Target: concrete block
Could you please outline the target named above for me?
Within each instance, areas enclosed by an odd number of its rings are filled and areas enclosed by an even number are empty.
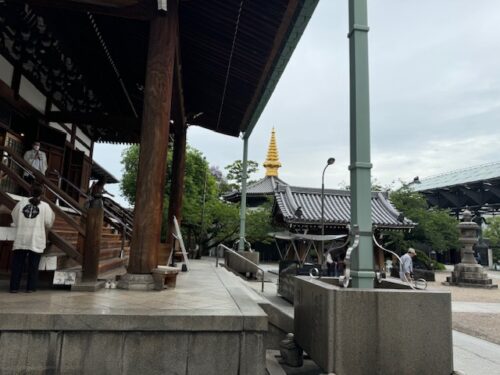
[[[239,370],[239,375],[266,375],[265,361],[266,351],[264,344],[264,336],[262,333],[244,332],[241,335],[240,372]]]
[[[241,342],[239,333],[194,333],[190,335],[189,352],[187,362],[187,374],[196,374],[203,375],[238,374],[240,359]]]
[[[124,333],[120,332],[62,332],[62,345],[60,355],[58,372],[66,374],[96,374],[94,375],[117,374],[123,372],[122,363],[122,353],[124,338]]]
[[[406,374],[410,368],[412,373],[418,374],[449,375],[453,370],[451,312],[451,295],[447,292],[435,292],[404,290],[372,289],[343,289],[318,280],[298,276],[296,283],[295,306],[295,337],[298,343],[325,372],[341,375],[391,374]]]
[[[258,270],[255,266],[248,262],[247,262],[236,255],[230,252],[225,252],[225,258],[226,266],[239,273],[251,273],[256,274]],[[251,261],[256,264],[259,264],[259,259],[260,253],[258,252],[242,251],[244,252],[238,252],[238,254]]]
[[[77,282],[71,286],[71,290],[74,291],[87,292],[94,292],[104,288],[105,284],[105,281],[100,280],[102,281],[88,282]]]
[[[148,290],[153,290],[155,287],[155,285],[152,274],[131,274],[127,273],[121,277],[117,285],[118,289],[135,290],[139,290],[143,291]]]
[[[38,374],[49,374],[56,373],[56,354],[55,345],[51,345],[52,341],[51,333],[46,332],[0,332],[0,374],[17,374],[21,373]]]
[[[165,375],[184,374],[188,373],[186,369],[189,351],[188,347],[190,339],[190,333],[177,333],[131,332],[126,334],[123,345],[123,352],[121,357],[123,364],[123,370],[120,374],[134,375],[138,374]]]

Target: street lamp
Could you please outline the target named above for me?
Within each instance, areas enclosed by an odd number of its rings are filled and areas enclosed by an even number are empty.
[[[326,169],[335,162],[335,158],[332,157],[328,158],[327,163],[323,170],[322,175],[321,197],[321,232],[322,236],[321,243],[321,248],[322,252],[321,256],[323,257],[324,253],[324,231],[325,227],[324,218],[324,177]]]

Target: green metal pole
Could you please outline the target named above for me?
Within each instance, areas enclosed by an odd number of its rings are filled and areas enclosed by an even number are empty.
[[[247,176],[247,169],[248,147],[248,137],[244,136],[243,139],[243,149],[242,172],[241,192],[240,211],[240,227],[239,242],[238,251],[240,252],[244,251],[245,245],[246,214]]]
[[[350,62],[350,153],[351,211],[351,225],[359,225],[360,239],[359,248],[353,254],[351,275],[353,288],[373,288],[374,276],[374,265],[372,235],[371,206],[371,179],[370,142],[369,93],[368,44],[367,7],[367,0],[349,0],[349,28]]]

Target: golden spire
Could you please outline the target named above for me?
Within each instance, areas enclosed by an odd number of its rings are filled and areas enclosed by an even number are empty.
[[[275,134],[275,130],[273,126],[270,142],[268,149],[267,157],[263,165],[266,169],[266,176],[278,176],[278,170],[281,166],[279,159],[278,151],[276,143]]]

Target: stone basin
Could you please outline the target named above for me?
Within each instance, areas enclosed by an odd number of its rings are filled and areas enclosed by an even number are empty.
[[[385,289],[346,289],[335,286],[334,278],[314,279],[309,277],[297,276],[295,287],[295,315],[294,328],[296,341],[326,373],[334,373],[338,375],[399,374],[418,374],[449,375],[453,370],[451,308],[451,294],[447,292],[439,292]]]

